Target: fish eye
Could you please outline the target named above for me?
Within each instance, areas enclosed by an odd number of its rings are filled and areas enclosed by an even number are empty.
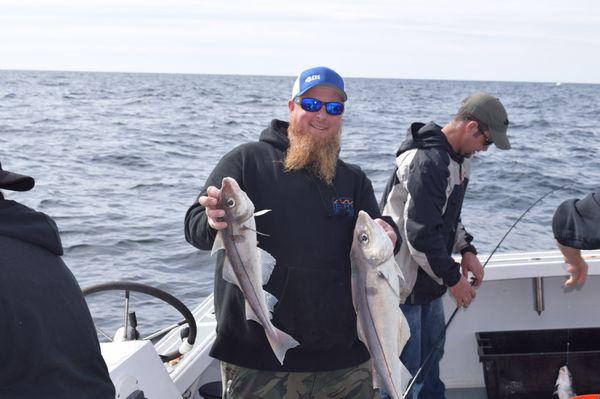
[[[235,200],[232,198],[228,198],[226,201],[226,205],[230,208],[234,207],[236,204]]]
[[[361,243],[368,243],[369,241],[369,236],[365,233],[361,233],[358,238]]]

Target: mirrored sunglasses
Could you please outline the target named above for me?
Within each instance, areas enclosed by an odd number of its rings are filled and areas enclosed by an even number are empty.
[[[317,112],[324,106],[327,113],[334,116],[340,116],[344,111],[344,104],[340,102],[323,102],[317,99],[313,98],[304,98],[296,97],[294,100],[295,103],[300,105],[302,109],[308,112]]]

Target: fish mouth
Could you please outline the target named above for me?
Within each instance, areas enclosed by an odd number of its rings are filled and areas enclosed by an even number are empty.
[[[240,187],[236,180],[231,177],[223,177],[219,197],[219,205],[226,213],[226,221],[241,223],[244,223],[254,215],[254,205],[247,195]],[[231,201],[231,203],[225,203],[227,202]]]
[[[367,212],[360,210],[358,214],[357,222],[356,223],[358,224],[367,225],[371,223],[373,221]]]
[[[231,177],[225,177],[222,179],[221,188],[221,192],[220,196],[225,197],[229,197],[233,195],[237,192],[241,191],[241,189],[239,185],[235,179]]]
[[[224,177],[222,180],[221,190],[225,189],[228,190],[232,190],[237,186],[238,189],[239,187],[239,186],[236,181],[236,180],[230,177]]]
[[[359,240],[359,236],[364,233],[370,231],[369,227],[373,222],[369,215],[364,210],[360,210],[357,218],[354,230],[354,234],[355,236],[354,241]]]

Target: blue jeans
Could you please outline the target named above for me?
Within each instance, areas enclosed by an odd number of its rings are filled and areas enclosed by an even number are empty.
[[[414,377],[427,356],[442,337],[445,321],[442,298],[438,298],[427,304],[419,305],[399,305],[408,322],[410,328],[411,336],[403,350],[400,359]],[[445,339],[444,333],[444,339],[440,344],[440,349],[428,360],[428,364],[424,367],[417,381],[412,388],[406,399],[445,399],[445,386],[439,377],[439,362],[442,358]],[[381,399],[390,399],[385,391],[380,390]]]

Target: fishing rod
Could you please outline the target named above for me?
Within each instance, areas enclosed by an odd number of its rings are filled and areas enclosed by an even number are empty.
[[[458,305],[447,322],[436,345],[432,348],[415,375],[411,380],[406,390],[402,396],[402,399],[405,399],[410,392],[420,375],[430,359],[436,352],[442,348],[445,338],[445,334],[449,326],[460,308]],[[553,193],[566,187],[568,185],[564,185],[547,192],[530,205],[516,220],[510,227],[489,255],[481,268],[485,268],[492,257],[509,234],[530,210],[548,196]],[[423,380],[427,375],[430,370],[430,366],[428,366],[423,375]],[[472,281],[471,283],[472,287],[476,281]]]

